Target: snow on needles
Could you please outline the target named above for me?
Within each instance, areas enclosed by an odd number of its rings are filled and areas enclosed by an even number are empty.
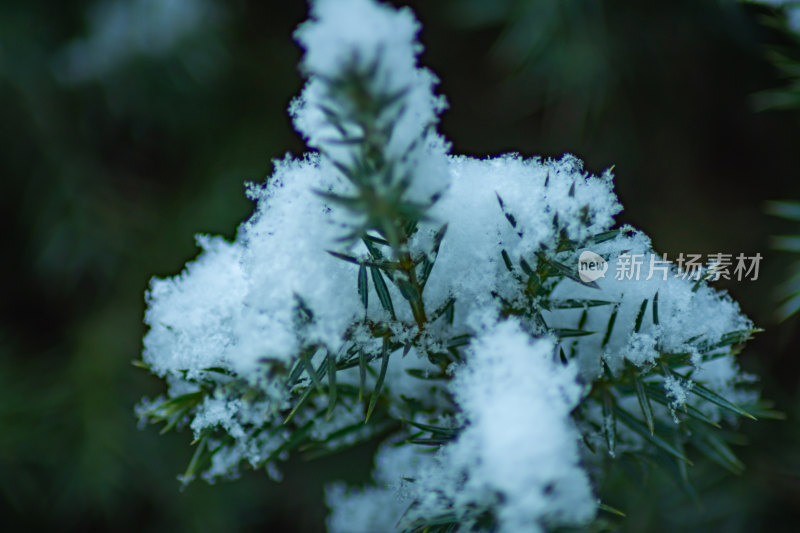
[[[341,485],[330,486],[327,497],[332,513],[328,529],[333,532],[391,531],[397,522],[400,529],[414,524],[416,520],[453,513],[464,522],[475,521],[483,513],[495,507],[500,532],[539,531],[547,523],[580,524],[590,520],[595,511],[595,501],[587,474],[581,467],[578,444],[580,436],[569,415],[581,397],[582,389],[575,380],[575,368],[562,366],[554,357],[555,345],[551,339],[532,340],[515,321],[504,321],[482,333],[469,349],[469,363],[457,369],[450,388],[461,411],[461,422],[466,426],[457,439],[443,447],[434,455],[408,447],[386,447],[379,454],[374,476],[381,485],[347,493]]]
[[[556,345],[549,339],[532,340],[515,321],[507,320],[481,334],[470,348],[466,365],[457,370],[451,389],[467,425],[457,440],[441,449],[442,467],[449,472],[464,472],[466,479],[454,492],[457,503],[487,504],[498,498],[496,513],[501,532],[532,531],[541,523],[578,524],[588,521],[594,514],[595,502],[588,476],[580,466],[579,435],[569,415],[582,397],[582,388],[575,380],[575,368],[561,365],[556,356]],[[436,489],[437,475],[425,478],[429,491]]]
[[[430,70],[417,67],[417,56],[423,48],[415,38],[420,27],[409,8],[397,9],[368,0],[320,0],[312,4],[311,19],[300,25],[295,36],[306,51],[301,67],[310,80],[299,97],[293,101],[290,110],[296,128],[306,139],[308,145],[342,162],[349,162],[352,150],[343,139],[347,137],[366,135],[365,128],[382,131],[391,123],[391,131],[387,131],[384,148],[386,157],[404,163],[404,169],[414,175],[410,190],[414,199],[424,203],[447,186],[444,157],[447,147],[445,141],[430,127],[438,123],[438,116],[446,106],[444,97],[434,95],[433,88],[439,81]],[[352,90],[364,90],[397,103],[368,125],[359,118],[370,110],[359,106],[363,99],[342,100],[331,98],[329,81],[349,72],[370,72],[366,85]],[[341,123],[330,120],[331,111],[355,117],[354,123]]]
[[[309,82],[290,108],[295,126],[315,152],[276,161],[274,173],[262,184],[249,184],[247,193],[257,206],[231,243],[218,237],[198,236],[201,253],[178,277],[152,280],[147,296],[143,363],[168,383],[167,397],[141,403],[140,416],[191,428],[207,461],[193,461],[185,480],[200,472],[207,480],[235,477],[243,463],[265,468],[274,479],[281,476],[276,464],[296,448],[325,452],[394,431],[378,452],[372,483],[359,490],[336,484],[327,489],[330,531],[369,532],[421,527],[430,521],[452,520],[463,530],[536,531],[555,526],[586,524],[595,516],[594,478],[604,454],[587,455],[582,439],[614,457],[613,442],[605,450],[601,435],[610,422],[599,407],[598,394],[633,413],[637,397],[612,389],[619,376],[647,377],[646,387],[667,399],[651,410],[661,427],[678,424],[677,407],[687,405],[713,422],[726,418],[724,403],[705,401],[714,393],[751,404],[758,396],[737,387],[753,380],[738,370],[733,349],[754,327],[730,297],[665,265],[662,277],[616,278],[613,271],[634,253],[645,263],[660,261],[647,236],[629,227],[613,229],[620,207],[610,172],[593,176],[574,155],[555,160],[508,155],[486,159],[448,155],[449,144],[434,130],[445,101],[434,93],[435,75],[417,65],[419,25],[410,11],[367,0],[318,0],[295,36],[306,51],[301,67]],[[578,256],[588,250],[608,263],[608,274],[590,284],[578,279]],[[618,447],[634,452],[650,444],[620,424]],[[666,354],[679,361],[662,375],[655,373]],[[691,394],[702,381],[703,396]]]

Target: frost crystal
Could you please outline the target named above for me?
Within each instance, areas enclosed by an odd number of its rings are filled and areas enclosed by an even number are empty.
[[[184,479],[235,477],[243,464],[264,468],[278,480],[278,463],[297,450],[320,455],[380,435],[391,435],[378,454],[372,484],[357,490],[334,484],[327,491],[330,531],[420,531],[452,525],[454,530],[515,532],[587,524],[597,513],[595,486],[608,462],[623,452],[686,459],[669,441],[734,456],[712,432],[715,423],[748,414],[738,404],[755,407],[758,395],[744,386],[753,380],[739,371],[733,355],[754,330],[733,300],[699,280],[688,279],[654,253],[648,237],[628,226],[614,227],[620,209],[610,172],[595,177],[571,154],[554,161],[512,154],[485,160],[448,155],[448,144],[434,128],[445,101],[434,93],[435,75],[417,66],[419,26],[411,13],[367,0],[318,0],[296,36],[307,51],[301,67],[309,82],[289,109],[296,126],[316,152],[275,162],[275,174],[247,191],[258,207],[231,243],[212,237],[197,237],[202,252],[177,278],[153,280],[148,292],[143,364],[168,382],[168,397],[142,403],[137,411],[142,418],[190,428],[199,444]],[[615,276],[634,256],[645,265],[658,262],[660,275]],[[608,269],[589,281],[580,275],[579,257],[586,253]]]

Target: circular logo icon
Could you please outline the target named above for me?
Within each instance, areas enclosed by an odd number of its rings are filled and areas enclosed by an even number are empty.
[[[578,261],[578,274],[581,280],[585,282],[591,282],[604,277],[608,269],[608,263],[603,257],[591,251],[586,250],[580,253]]]

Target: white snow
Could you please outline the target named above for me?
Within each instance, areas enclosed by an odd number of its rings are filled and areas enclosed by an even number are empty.
[[[573,414],[595,382],[603,376],[603,361],[614,374],[631,367],[642,373],[657,369],[661,354],[688,354],[685,369],[715,392],[736,399],[755,399],[735,387],[751,378],[741,373],[727,347],[710,357],[703,350],[732,331],[753,329],[730,296],[680,276],[675,267],[662,263],[646,235],[627,227],[612,239],[594,243],[585,239],[612,229],[621,207],[614,193],[611,172],[592,176],[575,155],[549,160],[512,154],[486,159],[447,155],[448,145],[433,128],[444,101],[433,93],[435,76],[417,66],[419,25],[409,11],[366,0],[318,0],[296,36],[307,51],[302,66],[310,81],[291,109],[296,127],[318,153],[276,161],[274,175],[247,191],[256,204],[254,215],[240,227],[234,243],[215,237],[197,237],[202,253],[173,279],[154,279],[148,292],[143,359],[157,375],[166,377],[171,397],[199,390],[198,381],[216,391],[195,408],[188,423],[198,437],[216,429],[229,439],[209,441],[218,448],[205,478],[237,476],[240,463],[263,461],[291,436],[282,419],[311,381],[303,374],[298,383],[287,384],[288,371],[308,349],[317,369],[328,353],[343,355],[352,342],[371,355],[380,354],[382,339],[369,328],[381,324],[396,345],[415,344],[404,358],[399,348],[390,355],[383,391],[390,417],[463,429],[434,454],[419,446],[384,444],[377,456],[372,486],[349,490],[336,484],[327,491],[330,531],[390,531],[404,524],[451,514],[465,527],[483,513],[491,513],[502,532],[538,531],[553,525],[581,525],[593,519],[596,503]],[[407,247],[413,258],[431,257],[433,236],[446,222],[447,230],[423,295],[428,317],[454,299],[452,324],[442,316],[420,329],[400,291],[386,278],[397,319],[383,309],[371,279],[366,310],[357,291],[358,266],[327,253],[343,249],[338,239],[348,227],[364,222],[317,193],[349,194],[353,189],[333,164],[359,157],[358,146],[336,142],[362,133],[354,123],[339,131],[321,110],[323,105],[350,116],[352,101],[329,94],[328,84],[351,68],[360,72],[375,66],[367,92],[375,97],[407,88],[383,156],[408,171],[412,179],[406,199],[431,206]],[[364,407],[351,397],[341,397],[327,420],[327,395],[311,398],[295,415],[296,424],[312,423],[308,435],[319,441],[362,420]],[[691,394],[692,381],[656,377],[674,408],[689,402],[717,421],[720,411]],[[535,270],[557,262],[572,273],[554,284],[553,276],[544,286],[550,295],[526,293],[528,267]],[[413,377],[408,370],[437,375],[443,371],[427,355],[448,353],[448,343],[462,334],[472,338],[441,380]],[[575,281],[579,255],[587,250],[607,261],[608,269],[593,287]],[[621,427],[619,449],[632,450],[648,444]],[[337,384],[360,386],[358,366],[337,373]],[[559,309],[551,302],[599,300],[608,304]],[[587,421],[602,425],[602,414],[595,401],[583,411]],[[639,276],[616,275],[636,257],[642,262]],[[369,396],[382,360],[372,359],[366,381]],[[585,312],[584,336],[557,338],[559,330],[578,328]],[[672,424],[670,409],[653,406],[659,421]],[[343,251],[365,260],[367,248],[360,243]],[[341,445],[369,435],[369,428],[340,438]],[[257,400],[246,400],[239,381],[261,394]],[[629,412],[637,412],[635,397],[617,399]],[[266,465],[272,477],[280,477],[273,461]],[[664,266],[656,275],[647,275],[651,264]],[[408,408],[407,399],[419,402],[419,411]],[[561,351],[575,355],[563,364]],[[531,318],[539,308],[543,323]],[[140,413],[158,404],[145,402]],[[517,311],[502,315],[504,305]]]

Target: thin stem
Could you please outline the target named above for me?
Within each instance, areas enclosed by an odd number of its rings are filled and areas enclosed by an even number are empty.
[[[410,307],[415,320],[421,331],[424,328],[427,320],[422,292],[422,288],[416,276],[415,265],[413,260],[409,252],[405,251],[400,253],[399,261],[403,272],[407,274],[409,282],[415,289],[419,295],[419,300],[409,300]]]

